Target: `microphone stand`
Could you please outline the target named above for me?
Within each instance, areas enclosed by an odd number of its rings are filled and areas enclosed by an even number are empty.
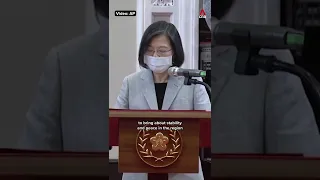
[[[200,81],[196,79],[192,79],[192,76],[190,76],[189,72],[184,72],[183,76],[185,77],[184,81],[184,85],[199,84],[205,86],[206,89],[209,93],[210,101],[211,99],[211,87],[206,83],[202,81]]]
[[[302,82],[305,86],[307,92],[309,92],[312,98],[309,98],[309,101],[312,107],[318,128],[320,134],[320,84],[309,72],[302,68],[294,64],[290,64],[279,60],[274,56],[267,56],[259,55],[260,48],[252,47],[250,43],[250,31],[234,31],[233,36],[234,41],[236,46],[238,50],[237,58],[235,64],[234,70],[236,74],[243,75],[249,75],[251,76],[259,74],[259,70],[262,70],[268,73],[272,73],[277,71],[290,73],[300,77]]]
[[[193,84],[199,84],[205,86],[206,89],[208,93],[210,101],[211,103],[211,87],[206,83],[202,81],[200,81],[196,79],[192,79],[192,77],[189,73],[189,71],[188,73],[187,71],[183,73],[184,78],[185,77],[184,81],[184,85],[188,85],[189,86]],[[202,160],[206,160],[205,157],[204,152],[205,154],[205,152],[204,148],[201,148],[200,159]]]

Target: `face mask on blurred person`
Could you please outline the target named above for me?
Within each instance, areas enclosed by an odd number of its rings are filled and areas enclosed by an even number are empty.
[[[172,66],[172,56],[164,57],[157,57],[145,55],[144,58],[144,62],[148,65],[149,69],[153,71],[155,73],[162,73],[168,70],[168,68]]]

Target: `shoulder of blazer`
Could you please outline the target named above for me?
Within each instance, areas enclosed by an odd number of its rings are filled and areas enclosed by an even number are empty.
[[[99,53],[99,49],[101,42],[100,44],[101,41],[99,37],[100,37],[98,33],[95,33],[87,35],[79,36],[61,44],[55,47],[56,51],[60,53],[59,54],[69,55],[70,56],[78,54],[80,52],[95,52]]]
[[[126,76],[124,79],[130,82],[137,80],[144,77],[144,75],[145,77],[147,72],[148,74],[147,70],[148,71],[147,69],[142,69],[141,71],[135,72]]]

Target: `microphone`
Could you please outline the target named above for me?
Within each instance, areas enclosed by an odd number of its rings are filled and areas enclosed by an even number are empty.
[[[168,74],[171,76],[177,76],[194,77],[206,77],[206,71],[199,70],[193,69],[185,69],[177,67],[170,67],[168,70]]]
[[[214,44],[219,45],[232,45],[230,46],[236,45],[236,41],[237,35],[240,39],[244,34],[249,37],[248,44],[252,47],[260,48],[279,49],[294,49],[302,47],[304,43],[304,33],[291,28],[275,26],[266,25],[262,25],[246,24],[225,22],[221,21],[222,22],[217,23],[213,31],[213,39]],[[244,41],[242,44],[246,44]]]
[[[199,84],[205,86],[205,87],[209,94],[210,99],[211,97],[211,87],[206,83],[202,81],[195,79],[191,78],[194,77],[206,77],[206,71],[199,70],[193,69],[185,69],[177,67],[170,67],[168,70],[168,74],[171,76],[183,76],[185,77],[184,81],[184,85]]]

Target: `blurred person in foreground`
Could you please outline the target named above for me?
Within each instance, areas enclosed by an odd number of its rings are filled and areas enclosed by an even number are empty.
[[[108,152],[108,109],[109,105],[108,94],[109,90],[108,79],[109,75],[108,62],[108,53],[109,49],[108,44],[109,29],[108,24],[109,5],[107,0],[94,0],[98,20],[100,24],[100,29],[96,33],[76,38],[56,47],[52,48],[47,57],[45,63],[44,71],[40,78],[37,94],[27,114],[27,123],[23,138],[19,145],[19,148],[37,150],[62,151],[73,151]]]
[[[268,74],[261,71],[258,76],[241,76],[234,73],[234,65],[237,53],[237,48],[230,46],[212,46],[212,53],[212,109],[212,153],[287,153],[309,155],[320,155],[320,137],[313,112],[299,77],[283,72],[277,72]],[[223,20],[225,16],[231,8],[234,2],[233,0],[205,0],[204,3],[207,15],[207,22],[212,31],[219,20]],[[289,50],[274,50],[262,49],[259,54],[268,55],[274,55],[280,60],[291,63],[295,63]]]
[[[209,97],[204,86],[198,85],[194,85],[188,86],[184,85],[184,77],[173,77],[168,75],[168,68],[172,66],[180,67],[184,61],[184,53],[179,33],[175,26],[173,24],[163,21],[159,21],[150,25],[145,31],[141,40],[138,58],[139,64],[143,68],[141,71],[131,74],[124,78],[122,86],[116,102],[115,108],[119,109],[168,110],[211,110],[211,105]],[[204,180],[200,160],[199,161],[199,173],[193,174],[169,174],[169,179],[174,180]],[[147,174],[135,173],[124,173],[122,180],[147,180]]]

